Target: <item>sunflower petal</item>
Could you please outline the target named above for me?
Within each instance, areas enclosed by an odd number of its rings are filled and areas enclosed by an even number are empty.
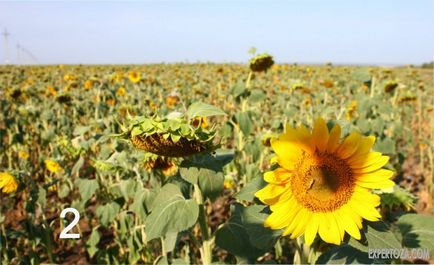
[[[348,163],[350,163],[355,160],[365,157],[370,151],[372,147],[375,142],[375,136],[370,136],[366,137],[361,137],[359,145],[355,153],[348,158]]]
[[[291,174],[290,172],[283,168],[278,168],[275,170],[264,173],[264,179],[266,182],[279,185],[284,184],[289,181]]]
[[[345,230],[349,235],[358,240],[360,240],[361,236],[360,231],[357,225],[353,220],[346,212],[345,210],[341,209],[338,212],[338,219],[340,219],[340,222],[343,226]]]
[[[336,151],[341,159],[346,159],[355,153],[360,143],[361,136],[360,133],[356,132],[352,132],[348,137],[347,136],[341,145],[340,145]]]
[[[280,185],[268,184],[262,189],[256,192],[255,195],[258,199],[267,204],[272,204],[277,201],[278,197],[287,189],[284,185]]]
[[[382,180],[384,181],[372,182],[356,181],[357,185],[358,185],[362,187],[373,189],[385,189],[393,187],[395,184],[395,182],[391,180]]]
[[[374,163],[379,159],[381,158],[382,154],[379,152],[371,152],[367,154],[368,155],[357,157],[359,158],[349,161],[351,160],[347,160],[347,163],[353,168],[363,168],[368,166]]]
[[[276,211],[269,215],[266,219],[264,223],[264,226],[269,227],[273,229],[281,229],[289,225],[296,217],[301,208],[301,207],[298,203],[294,202],[285,205],[285,207],[280,209],[279,211]]]
[[[381,217],[381,216],[374,206],[369,206],[367,205],[363,202],[352,198],[350,202],[349,203],[357,214],[358,214],[364,219],[365,219],[369,221],[378,221]]]
[[[298,203],[297,206],[293,212],[293,217],[289,223],[287,223],[287,227],[286,228],[282,234],[282,236],[286,236],[292,233],[294,229],[295,229],[301,218],[303,218],[304,213],[305,209],[300,205]]]
[[[293,170],[294,165],[295,163],[301,155],[302,151],[299,145],[295,142],[277,139],[278,140],[272,140],[271,143],[272,148],[277,155],[277,160],[279,164],[280,165],[288,170]]]
[[[357,181],[366,182],[379,182],[390,179],[394,174],[394,172],[390,170],[385,169],[382,169],[368,173],[364,173],[356,175],[354,175],[354,176]]]
[[[330,215],[330,213],[322,213],[323,218],[321,223],[320,221],[319,226],[319,232],[320,236],[324,241],[328,243],[332,243],[337,245],[340,243],[340,239],[339,232],[337,226],[337,224],[333,216]]]
[[[312,133],[312,137],[314,142],[314,144],[316,147],[320,152],[324,152],[327,146],[328,141],[329,137],[329,134],[327,126],[324,120],[320,118],[318,118],[315,123]]]
[[[302,235],[305,231],[308,223],[311,219],[313,213],[306,209],[302,209],[304,212],[298,223],[291,234],[290,238],[293,239],[297,238]]]
[[[353,172],[356,174],[363,173],[367,173],[375,171],[382,168],[384,166],[388,163],[389,159],[389,157],[387,156],[382,156],[379,158],[373,163],[368,166],[361,168],[353,168]]]
[[[341,130],[340,126],[337,123],[332,129],[330,133],[327,145],[327,151],[331,153],[335,152],[339,145]]]
[[[313,242],[318,231],[319,221],[319,220],[316,213],[313,213],[311,219],[307,224],[306,229],[304,236],[305,238],[305,242],[307,245],[311,245]]]

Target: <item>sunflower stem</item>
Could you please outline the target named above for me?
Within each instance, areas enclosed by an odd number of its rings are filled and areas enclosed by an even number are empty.
[[[202,245],[200,249],[201,256],[202,260],[203,265],[210,265],[212,261],[212,256],[211,258],[212,250],[212,241],[210,237],[209,230],[207,222],[207,218],[205,209],[203,196],[198,184],[194,184],[194,194],[197,202],[199,206],[199,219],[198,219],[201,231],[202,237]]]
[[[159,238],[161,239],[161,246],[162,252],[162,256],[166,256],[167,250],[166,251],[166,246],[164,237]]]
[[[254,72],[250,71],[248,77],[246,81],[245,87],[248,89],[250,88],[251,78],[252,80],[253,73]]]

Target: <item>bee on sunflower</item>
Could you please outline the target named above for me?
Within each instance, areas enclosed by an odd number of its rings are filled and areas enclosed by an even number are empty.
[[[287,126],[285,132],[276,139],[271,140],[271,145],[276,155],[271,161],[278,164],[278,168],[264,174],[264,180],[269,184],[255,193],[256,197],[269,206],[272,213],[266,219],[264,225],[273,229],[284,229],[283,236],[289,236],[293,239],[304,234],[305,242],[310,246],[317,234],[326,242],[338,245],[343,241],[345,232],[356,239],[361,239],[362,220],[377,221],[382,217],[375,207],[380,206],[380,197],[372,193],[372,189],[384,189],[394,186],[394,182],[390,179],[395,172],[383,168],[390,158],[378,152],[370,151],[375,141],[375,136],[363,136],[357,132],[353,132],[342,141],[340,141],[341,128],[337,124],[329,131],[324,119],[317,119],[311,133],[305,126],[294,128]]]

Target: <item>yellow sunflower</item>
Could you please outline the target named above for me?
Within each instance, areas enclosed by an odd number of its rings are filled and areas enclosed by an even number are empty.
[[[18,187],[18,183],[15,178],[15,177],[10,174],[7,172],[0,172],[0,189],[5,193],[11,193],[16,191]]]
[[[116,92],[117,96],[121,97],[125,95],[126,93],[126,91],[124,87],[119,87]]]
[[[280,167],[273,171],[264,173],[264,178],[268,185],[254,194],[262,201],[269,206],[272,212],[267,218],[264,225],[273,229],[285,229],[283,235],[289,235],[293,239],[304,234],[305,241],[309,246],[313,241],[317,233],[326,242],[339,245],[343,240],[345,232],[357,239],[361,238],[362,219],[373,221],[378,221],[381,217],[376,208],[380,203],[380,196],[371,193],[371,189],[380,189],[392,187],[394,183],[391,179],[393,172],[382,168],[390,159],[378,152],[370,152],[375,140],[374,136],[365,137],[357,132],[353,132],[340,143],[341,127],[336,125],[329,131],[324,119],[318,119],[311,134],[303,125],[297,128],[286,127],[286,132],[270,142],[276,156],[271,160],[278,163]]]
[[[130,81],[134,83],[137,83],[141,81],[141,77],[139,73],[135,71],[130,71],[128,76]]]
[[[53,173],[62,172],[63,170],[63,169],[56,161],[52,160],[45,160],[44,162],[46,167],[48,171]]]

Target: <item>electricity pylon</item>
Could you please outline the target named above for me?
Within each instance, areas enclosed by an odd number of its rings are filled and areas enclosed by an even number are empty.
[[[9,62],[9,53],[8,40],[8,36],[11,34],[7,31],[6,27],[2,33],[3,37],[4,35],[5,52],[5,64],[8,64]]]

